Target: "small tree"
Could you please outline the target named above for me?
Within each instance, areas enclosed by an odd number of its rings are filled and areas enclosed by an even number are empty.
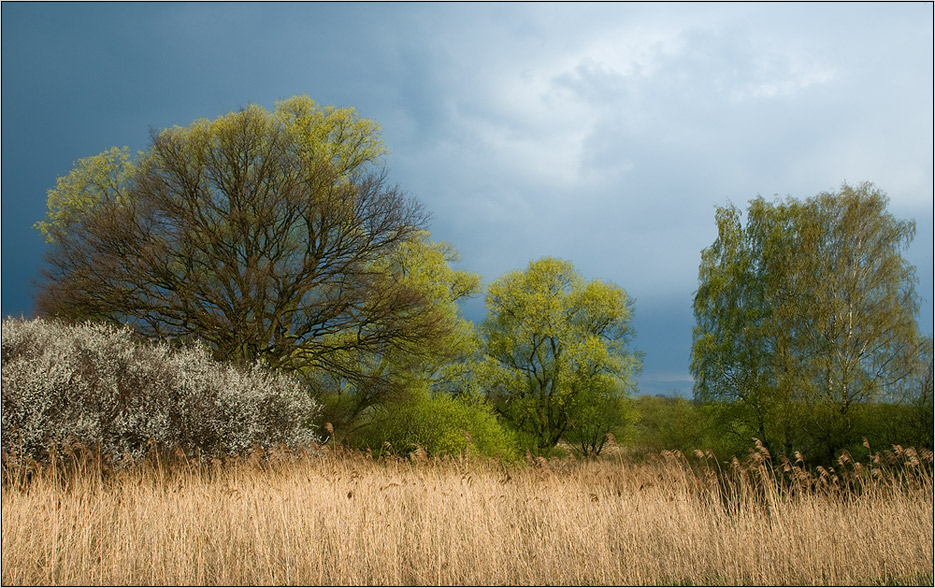
[[[597,280],[587,283],[576,273],[571,263],[553,258],[544,258],[530,263],[526,271],[510,272],[489,285],[487,297],[488,316],[481,326],[485,354],[484,377],[489,396],[500,414],[539,452],[549,452],[572,427],[577,429],[586,445],[610,432],[610,423],[585,434],[585,427],[597,424],[587,419],[587,410],[598,400],[599,393],[617,385],[628,390],[641,365],[639,356],[626,348],[633,333],[630,325],[632,302],[622,288]]]
[[[591,385],[581,393],[577,400],[564,437],[570,443],[585,457],[595,457],[600,455],[611,436],[622,439],[633,421],[631,392],[621,379],[606,376],[595,378]]]
[[[405,455],[419,448],[434,456],[475,454],[500,459],[511,459],[518,455],[515,432],[501,425],[489,403],[480,397],[454,396],[442,393],[433,394],[428,389],[412,386],[406,397],[391,404],[375,407],[372,417],[351,441],[352,445],[370,449],[375,453],[392,453]]]

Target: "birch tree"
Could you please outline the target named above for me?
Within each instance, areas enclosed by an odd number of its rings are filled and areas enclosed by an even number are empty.
[[[695,396],[706,403],[721,403],[726,416],[721,423],[725,431],[754,436],[787,453],[804,445],[827,460],[838,450],[860,440],[853,420],[854,405],[885,400],[918,372],[921,340],[915,318],[918,312],[915,270],[901,255],[914,236],[914,222],[898,220],[886,211],[888,199],[876,186],[866,183],[798,201],[791,198],[771,203],[759,198],[750,202],[745,227],[736,207],[717,209],[718,239],[703,251],[694,305],[695,319],[691,370],[696,379]]]

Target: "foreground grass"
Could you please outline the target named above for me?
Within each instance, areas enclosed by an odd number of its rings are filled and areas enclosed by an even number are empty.
[[[586,462],[544,462],[507,466],[481,461],[373,460],[361,455],[278,456],[248,459],[202,468],[157,462],[103,476],[91,459],[65,472],[41,472],[28,481],[8,474],[2,494],[2,584],[319,585],[469,584],[473,585],[688,584],[806,585],[933,584],[933,497],[931,453],[920,459],[912,452],[890,467],[877,455],[877,467],[842,464],[841,471],[808,473],[787,462],[775,467],[759,453],[723,471],[710,459],[690,467],[684,458],[671,454],[643,463],[620,459]]]

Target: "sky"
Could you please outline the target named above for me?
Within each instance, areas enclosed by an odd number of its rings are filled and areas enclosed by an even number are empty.
[[[333,3],[2,3],[2,192],[0,196],[0,304],[3,316],[33,315],[32,288],[47,248],[32,224],[45,217],[46,191],[80,159],[116,146],[146,149],[150,131],[220,116],[253,103],[272,109],[276,101],[303,93],[323,105],[350,106],[382,126],[388,176],[432,212],[431,237],[453,244],[462,257],[458,268],[481,274],[486,284],[545,255],[570,260],[585,278],[614,282],[635,298],[634,346],[645,354],[639,393],[691,395],[690,348],[700,252],[715,240],[714,209],[732,203],[743,209],[755,196],[805,198],[849,184],[872,181],[889,195],[892,215],[917,221],[916,238],[904,255],[918,269],[921,332],[933,333],[933,3],[681,3],[351,4]],[[479,322],[486,313],[482,294],[464,305],[465,316]]]

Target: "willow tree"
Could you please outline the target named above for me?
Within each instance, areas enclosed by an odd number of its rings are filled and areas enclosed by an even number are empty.
[[[888,198],[872,184],[844,185],[837,193],[824,193],[801,202],[790,198],[770,204],[760,198],[751,202],[744,228],[736,208],[718,209],[718,239],[703,252],[694,307],[696,319],[692,357],[696,398],[707,401],[722,401],[734,411],[734,425],[788,451],[804,442],[823,459],[828,459],[838,450],[860,440],[853,416],[856,405],[882,400],[916,374],[921,340],[915,318],[918,311],[914,268],[901,256],[914,234],[914,222],[898,220],[886,211]]]
[[[272,112],[255,105],[220,117],[152,133],[148,149],[134,156],[126,149],[113,149],[82,161],[48,193],[48,217],[37,225],[51,246],[36,303],[41,314],[73,320],[93,318],[130,324],[144,335],[163,338],[199,339],[209,344],[221,358],[246,361],[263,358],[274,367],[293,369],[313,367],[342,374],[346,353],[420,353],[431,340],[445,336],[448,325],[427,292],[400,278],[399,268],[383,261],[422,236],[428,218],[419,204],[388,183],[379,163],[385,151],[378,124],[358,116],[351,108],[319,107],[306,96],[280,101]]]
[[[484,373],[488,394],[498,412],[539,452],[548,452],[570,431],[575,430],[573,442],[589,453],[599,452],[606,434],[623,420],[601,412],[622,409],[621,399],[632,390],[641,363],[639,354],[628,349],[631,333],[632,301],[621,287],[597,280],[586,283],[569,262],[552,258],[544,258],[530,263],[525,271],[510,272],[489,285],[487,296],[488,317],[481,326],[485,358]],[[599,406],[600,418],[593,410]]]

